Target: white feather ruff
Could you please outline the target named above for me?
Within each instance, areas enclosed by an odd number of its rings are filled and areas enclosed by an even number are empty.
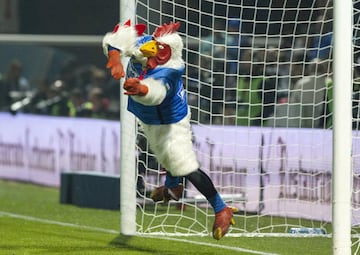
[[[150,147],[157,157],[158,162],[168,171],[174,176],[185,176],[197,170],[199,166],[196,155],[193,149],[192,138],[192,133],[190,125],[190,114],[189,114],[178,123],[165,125],[147,125],[143,123],[142,124],[145,134],[149,141]]]
[[[136,46],[137,32],[134,27],[130,26],[120,26],[116,32],[115,33],[111,32],[108,33],[104,36],[102,44],[105,56],[108,56],[108,47],[109,45],[116,48],[120,50],[124,56],[131,56],[136,49]]]
[[[184,66],[184,62],[182,58],[183,43],[182,39],[178,33],[174,33],[170,34],[167,34],[163,36],[159,37],[156,38],[157,41],[169,45],[171,49],[171,57],[166,64],[162,65],[162,67],[166,67],[175,69],[179,69],[183,67]]]

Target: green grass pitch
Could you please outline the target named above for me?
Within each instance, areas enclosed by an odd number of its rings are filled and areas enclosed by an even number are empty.
[[[171,237],[161,236],[157,237],[131,236],[126,236],[119,234],[120,218],[120,212],[118,211],[83,208],[71,205],[59,204],[59,189],[22,183],[0,180],[0,255],[61,254],[98,254],[103,255],[112,254],[141,255],[150,254],[183,255],[242,254],[252,254],[311,255],[327,255],[332,253],[331,239],[327,237],[307,237],[299,238],[291,237],[285,238],[281,237],[226,237],[219,241],[214,240],[210,236],[202,237]]]

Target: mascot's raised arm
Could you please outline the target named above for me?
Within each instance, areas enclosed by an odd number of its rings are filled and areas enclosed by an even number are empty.
[[[108,33],[104,36],[102,44],[104,53],[108,58],[108,62],[106,67],[111,69],[111,74],[113,78],[118,80],[125,77],[125,72],[123,66],[121,62],[121,56],[130,56],[135,55],[137,40],[138,37],[142,35],[146,28],[145,24],[139,24],[132,27],[129,19],[124,25],[117,24],[114,28],[113,31]]]
[[[185,65],[182,57],[183,43],[182,39],[178,33],[180,22],[173,22],[157,27],[152,35],[142,35],[146,28],[140,24],[132,26],[129,21],[122,25],[117,25],[112,33],[106,34],[103,41],[104,52],[108,59],[107,68],[111,69],[112,76],[117,80],[127,76],[123,86],[128,99],[128,110],[136,116],[142,126],[150,147],[159,163],[167,170],[165,185],[155,188],[150,195],[154,202],[162,201],[167,203],[170,199],[179,200],[183,195],[183,186],[180,182],[180,177],[184,177],[192,183],[200,193],[204,195],[214,209],[215,219],[213,226],[213,237],[218,240],[228,232],[230,225],[234,224],[233,213],[239,210],[226,205],[217,191],[208,175],[200,169],[192,143],[192,135],[190,123],[190,113],[182,80]],[[121,63],[121,55],[130,57],[126,73]]]

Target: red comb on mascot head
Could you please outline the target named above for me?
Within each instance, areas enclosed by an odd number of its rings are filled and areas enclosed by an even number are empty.
[[[180,182],[180,177],[186,178],[205,196],[214,209],[215,219],[212,232],[215,239],[220,239],[228,232],[230,225],[234,224],[233,213],[238,209],[227,206],[218,193],[208,175],[200,169],[192,143],[192,136],[190,122],[190,112],[187,103],[186,95],[181,78],[184,72],[185,65],[182,56],[183,42],[178,32],[180,22],[172,22],[158,26],[152,35],[143,35],[146,26],[140,24],[132,26],[129,21],[122,25],[117,25],[114,31],[105,35],[103,41],[104,52],[108,59],[107,67],[111,69],[112,76],[116,79],[125,78],[125,73],[119,57],[124,56],[130,57],[126,73],[126,78],[123,86],[128,99],[128,110],[136,116],[142,126],[150,147],[155,155],[157,160],[167,171],[165,185],[155,188],[152,192],[150,197],[156,202],[161,201],[166,202],[172,199],[179,200],[183,195],[183,186]]]

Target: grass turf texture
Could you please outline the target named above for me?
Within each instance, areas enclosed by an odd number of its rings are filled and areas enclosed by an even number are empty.
[[[218,254],[269,254],[298,255],[309,254],[324,255],[331,254],[331,239],[324,237],[299,238],[261,237],[226,237],[219,241],[214,240],[210,236],[202,237],[162,237],[154,238],[138,236],[131,237],[118,234],[120,216],[118,211],[81,208],[70,205],[59,204],[59,189],[6,181],[0,181],[0,254],[8,255],[33,254],[130,254],[166,254],[170,255],[187,254],[207,255]],[[57,224],[61,222],[66,224]]]

